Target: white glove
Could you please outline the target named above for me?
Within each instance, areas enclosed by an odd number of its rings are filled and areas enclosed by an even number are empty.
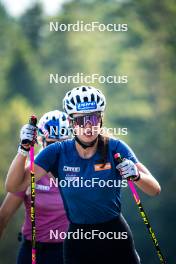
[[[35,141],[36,135],[36,127],[32,125],[28,124],[24,125],[21,129],[20,134],[20,140],[22,144],[33,142],[34,139]]]
[[[20,144],[18,149],[18,153],[20,153],[25,156],[29,156],[28,155],[30,148],[31,143],[33,143],[33,145],[36,141],[37,143],[37,127],[29,124],[24,125],[21,129],[20,134]]]
[[[131,160],[125,159],[124,158],[123,162],[119,163],[116,167],[119,171],[121,176],[125,179],[132,179],[130,180],[136,181],[140,179],[140,175],[138,170],[136,166]]]

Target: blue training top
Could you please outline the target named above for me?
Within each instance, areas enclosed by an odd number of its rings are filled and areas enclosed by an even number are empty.
[[[128,145],[122,141],[110,138],[108,145],[108,152],[106,165],[102,169],[99,161],[101,158],[100,153],[96,152],[90,159],[84,159],[80,157],[76,149],[75,140],[73,139],[55,143],[50,145],[40,152],[34,162],[48,172],[51,171],[56,178],[59,177],[59,186],[68,218],[72,223],[87,224],[101,223],[112,219],[119,215],[121,210],[120,193],[120,185],[122,178],[116,168],[116,165],[114,161],[113,155],[118,152],[124,158],[130,159],[136,164],[138,161],[135,155]]]

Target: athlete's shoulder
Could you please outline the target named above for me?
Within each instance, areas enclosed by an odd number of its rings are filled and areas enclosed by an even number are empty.
[[[64,150],[69,149],[73,147],[75,141],[73,140],[75,139],[68,139],[66,140],[65,140],[61,142],[57,142],[56,144],[59,144],[60,148],[62,148],[62,150]]]
[[[120,140],[120,139],[113,137],[109,137],[109,144],[118,144]]]
[[[126,143],[124,143],[126,142],[118,138],[112,137],[110,137],[109,140],[109,144],[114,145],[124,146],[128,146],[128,144]]]
[[[72,139],[68,139],[60,142],[56,142],[52,144],[51,144],[45,148],[49,151],[53,151],[57,153],[61,151],[61,150],[65,150],[67,148],[72,147],[73,143],[73,140]]]
[[[109,138],[109,149],[113,151],[120,152],[126,152],[131,151],[131,149],[127,143],[122,140],[117,138],[111,138],[113,137]]]
[[[113,137],[109,137],[109,144],[108,142],[109,148],[110,150],[115,148],[116,150],[118,143],[119,145],[120,140],[117,138]]]
[[[111,139],[110,142],[110,150],[114,151],[112,152],[120,153],[122,157],[132,160],[135,164],[136,162],[137,164],[138,160],[135,154],[129,145],[124,141],[120,139]]]

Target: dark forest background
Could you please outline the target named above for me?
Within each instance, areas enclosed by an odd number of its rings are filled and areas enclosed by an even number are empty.
[[[60,12],[55,17],[49,17],[44,14],[41,7],[38,3],[28,10],[21,16],[17,18],[10,17],[4,7],[0,4],[0,202],[5,198],[4,182],[8,168],[17,150],[19,131],[22,125],[26,123],[31,113],[36,113],[40,118],[43,113],[55,109],[62,109],[62,99],[66,91],[74,87],[74,83],[66,84],[49,84],[49,73],[59,73],[59,75],[74,75],[79,72],[86,74],[97,73],[101,75],[128,75],[128,84],[92,84],[103,91],[107,98],[107,108],[105,118],[105,126],[118,128],[123,127],[128,127],[128,136],[119,136],[131,145],[138,157],[151,171],[161,184],[162,192],[157,198],[149,197],[139,191],[142,201],[159,241],[160,245],[170,264],[175,263],[175,249],[176,197],[175,193],[176,179],[175,152],[175,137],[176,123],[175,119],[176,105],[175,87],[176,79],[176,2],[172,0],[168,1],[147,0],[115,1],[95,0],[88,1],[76,0],[65,4]],[[123,203],[122,210],[133,231],[137,249],[140,255],[143,264],[159,264],[155,250],[144,225],[139,215],[137,207],[129,190],[124,190],[122,195]],[[49,32],[49,21],[59,21],[59,23],[74,23],[80,19],[86,23],[92,21],[98,21],[102,23],[128,23],[128,32]],[[17,236],[22,221],[23,210],[21,209],[10,223],[0,243],[0,263],[5,264],[14,264],[18,245]]]

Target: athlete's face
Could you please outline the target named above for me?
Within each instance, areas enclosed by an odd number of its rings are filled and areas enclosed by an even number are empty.
[[[86,143],[91,142],[95,139],[97,138],[98,134],[100,134],[101,120],[101,114],[99,113],[93,113],[91,114],[74,114],[73,117],[73,126],[75,135],[82,141]]]

